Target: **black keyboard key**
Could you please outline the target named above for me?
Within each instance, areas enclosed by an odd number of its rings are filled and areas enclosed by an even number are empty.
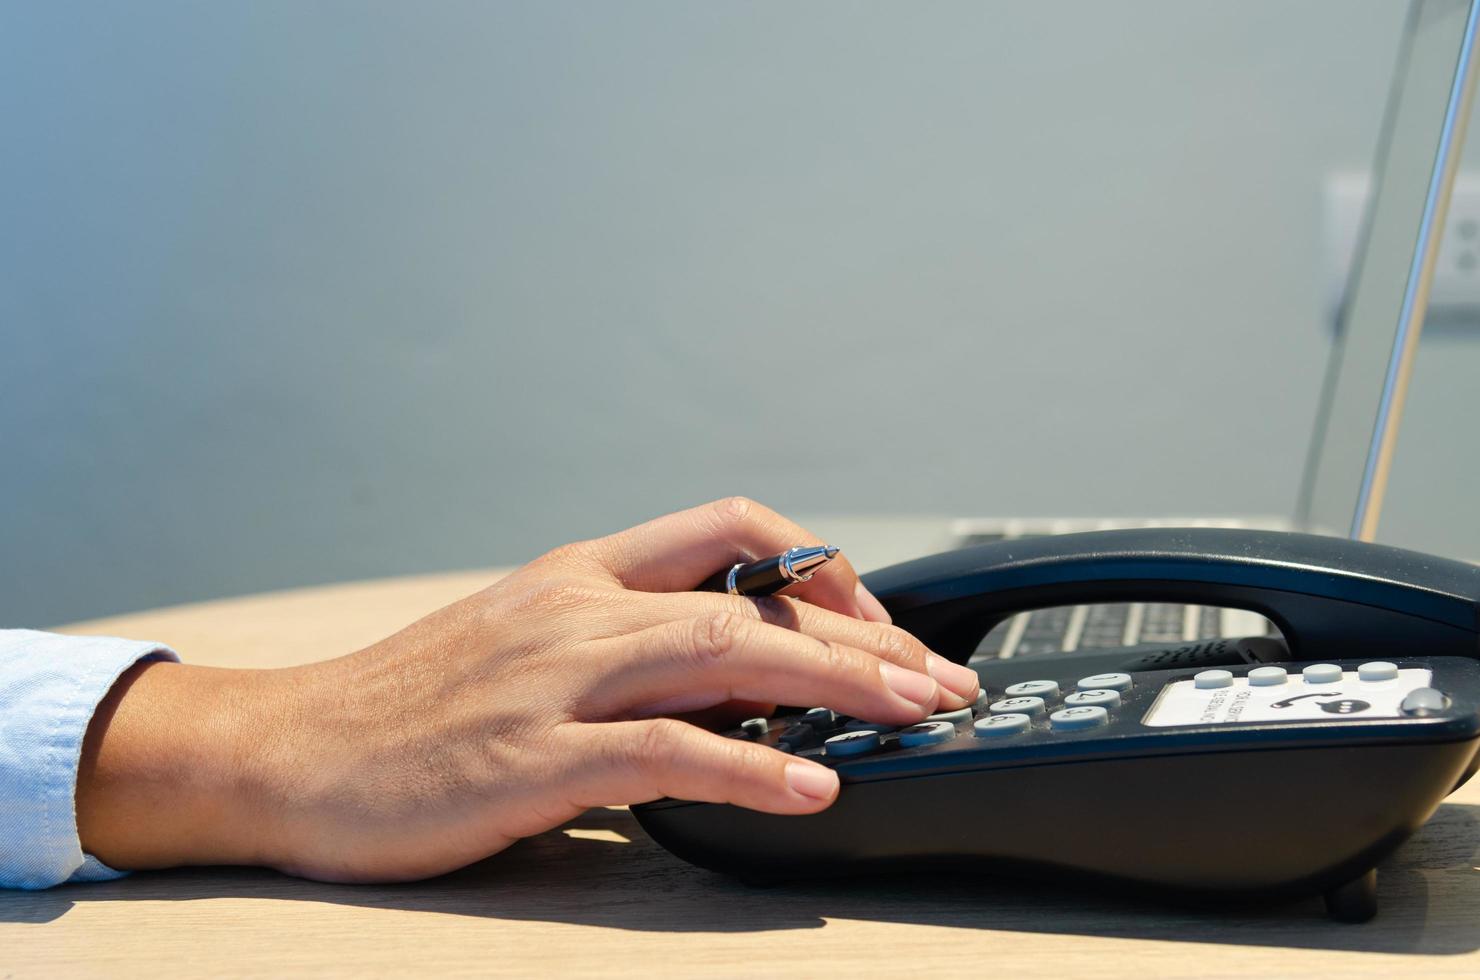
[[[1122,603],[1090,606],[1085,621],[1078,643],[1078,649],[1095,649],[1125,646],[1124,632],[1130,613],[1131,605]]]
[[[1187,608],[1184,604],[1156,603],[1148,603],[1143,606],[1143,613],[1138,641],[1142,643],[1167,642],[1180,642],[1183,638],[1184,625]]]

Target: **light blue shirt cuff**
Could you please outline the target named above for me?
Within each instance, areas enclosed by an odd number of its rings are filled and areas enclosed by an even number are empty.
[[[82,851],[76,824],[75,795],[83,739],[97,706],[123,672],[143,659],[180,660],[174,651],[159,644],[108,637],[74,637],[29,630],[0,630],[0,887],[38,889],[69,881],[102,881],[122,875]]]

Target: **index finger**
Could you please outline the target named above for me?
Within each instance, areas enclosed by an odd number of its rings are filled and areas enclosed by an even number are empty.
[[[630,529],[590,542],[603,566],[626,588],[650,592],[691,591],[715,572],[734,564],[781,553],[792,547],[824,544],[818,537],[766,507],[743,497],[732,497],[661,517]],[[818,571],[809,581],[788,588],[788,594],[836,612],[876,622],[890,622],[889,614],[864,587],[851,563],[841,554]]]

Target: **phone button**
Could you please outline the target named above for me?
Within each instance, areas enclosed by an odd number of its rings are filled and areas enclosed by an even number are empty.
[[[1395,663],[1388,662],[1370,662],[1361,664],[1358,668],[1358,678],[1363,681],[1386,681],[1396,679],[1399,675],[1399,670]]]
[[[1004,692],[1009,698],[1024,697],[1036,697],[1046,700],[1058,697],[1060,690],[1059,684],[1052,680],[1030,680],[1011,685],[1005,688]]]
[[[977,720],[972,727],[977,738],[999,738],[1021,734],[1029,730],[1032,721],[1028,715],[1019,713],[1006,713],[993,715]]]
[[[936,713],[927,717],[926,722],[945,722],[953,724],[964,721],[970,721],[972,717],[972,708],[962,708],[954,710]]]
[[[1410,692],[1400,704],[1400,712],[1411,717],[1428,717],[1441,713],[1449,707],[1449,699],[1441,692],[1432,688],[1419,688]]]
[[[1106,689],[1102,690],[1084,690],[1068,695],[1064,700],[1065,706],[1096,705],[1111,711],[1121,705],[1121,698],[1120,693],[1114,690]]]
[[[898,736],[899,744],[903,747],[918,747],[939,744],[953,739],[957,734],[954,725],[944,722],[925,722],[901,730]]]
[[[816,707],[805,712],[800,719],[800,723],[821,731],[836,728],[838,723],[838,717],[834,711],[825,707]]]
[[[1285,684],[1288,679],[1288,673],[1285,668],[1277,666],[1265,666],[1251,669],[1247,675],[1247,680],[1250,686],[1276,686]]]
[[[752,738],[761,738],[769,732],[769,720],[765,718],[752,718],[742,722],[740,728],[746,735]]]
[[[1130,690],[1133,685],[1133,680],[1130,674],[1117,672],[1097,674],[1082,678],[1076,683],[1079,691],[1104,690],[1109,690],[1122,693]]]
[[[1344,675],[1341,667],[1334,664],[1314,664],[1304,668],[1302,674],[1306,684],[1324,684],[1341,682]]]
[[[1109,715],[1104,707],[1089,705],[1081,705],[1061,709],[1050,715],[1050,722],[1053,729],[1059,731],[1075,731],[1095,728],[1108,723]]]
[[[873,731],[861,730],[832,736],[824,742],[824,753],[831,757],[848,757],[866,754],[877,750],[880,745],[879,734]]]
[[[1041,697],[1021,696],[1009,698],[995,702],[989,706],[989,712],[994,715],[1016,713],[1034,717],[1042,715],[1046,711],[1045,701]]]
[[[809,726],[801,724],[793,724],[784,730],[778,737],[778,742],[788,746],[793,749],[797,749],[813,739],[814,735],[813,729]]]
[[[1233,682],[1233,676],[1230,671],[1222,669],[1212,669],[1202,671],[1194,675],[1195,689],[1216,689],[1231,686]]]

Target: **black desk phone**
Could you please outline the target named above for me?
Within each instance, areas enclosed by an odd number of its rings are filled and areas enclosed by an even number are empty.
[[[663,846],[692,863],[757,880],[879,870],[984,871],[1095,883],[1173,897],[1267,900],[1323,894],[1332,917],[1361,922],[1376,913],[1375,865],[1418,828],[1480,763],[1480,567],[1374,544],[1284,532],[1156,528],[1085,533],[999,542],[902,563],[864,577],[898,624],[946,657],[965,663],[989,628],[1022,609],[1129,601],[1177,602],[1250,609],[1274,622],[1283,638],[1211,641],[1154,649],[1120,649],[997,661],[978,667],[984,689],[976,705],[900,729],[838,715],[825,707],[747,724],[733,733],[834,767],[844,785],[833,807],[809,816],[775,816],[729,806],[665,799],[633,808],[642,826]]]

